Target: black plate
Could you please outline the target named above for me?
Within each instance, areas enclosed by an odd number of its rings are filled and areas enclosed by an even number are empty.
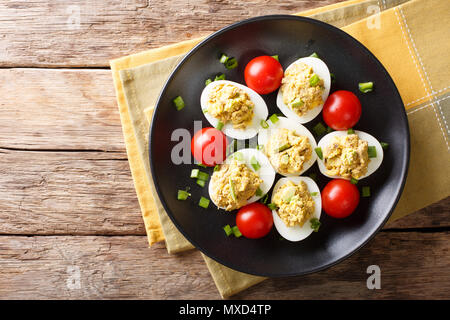
[[[397,203],[405,182],[409,159],[409,130],[405,110],[399,94],[391,78],[380,62],[360,43],[344,32],[328,24],[308,18],[284,15],[274,15],[253,18],[229,26],[213,34],[192,49],[173,71],[161,92],[153,118],[150,134],[150,164],[157,192],[165,209],[175,225],[190,242],[209,257],[233,269],[250,274],[273,277],[305,274],[321,270],[335,264],[352,254],[370,240],[387,220]],[[244,84],[243,71],[248,61],[259,55],[279,55],[279,59],[284,68],[300,57],[308,56],[314,52],[318,53],[336,77],[336,83],[332,84],[331,92],[341,89],[351,90],[357,94],[363,106],[362,116],[355,129],[366,131],[382,141],[389,143],[382,166],[371,176],[359,182],[358,187],[365,185],[371,186],[372,197],[362,198],[357,211],[347,219],[333,219],[322,213],[320,231],[299,242],[282,241],[274,227],[269,236],[256,240],[232,237],[227,238],[222,228],[226,224],[235,225],[235,214],[216,209],[213,204],[206,210],[197,206],[201,195],[209,198],[207,187],[201,188],[189,177],[191,169],[198,166],[188,164],[176,165],[171,161],[171,150],[179,141],[171,141],[172,131],[183,127],[193,134],[195,120],[201,120],[204,127],[210,126],[201,111],[199,100],[206,79],[223,72],[229,80]],[[226,70],[217,57],[223,52],[238,59],[239,67],[233,70]],[[376,90],[367,94],[358,92],[358,82],[374,81]],[[177,201],[177,190],[190,185],[192,196],[188,201]],[[269,114],[280,112],[276,106],[275,99],[276,93],[264,96],[269,108]],[[183,97],[187,107],[177,113],[171,100],[179,95]],[[315,172],[319,178],[319,188],[323,187],[329,179],[321,176],[316,163],[305,175]],[[306,126],[310,129],[321,119],[320,115]]]

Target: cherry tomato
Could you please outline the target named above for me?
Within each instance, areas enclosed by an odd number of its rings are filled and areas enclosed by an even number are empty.
[[[347,180],[339,179],[334,179],[329,182],[324,188],[321,193],[322,203],[322,207],[325,212],[329,215],[336,218],[344,218],[348,216],[354,212],[359,203],[360,198],[360,194],[356,186]]]
[[[260,56],[251,60],[246,66],[244,72],[244,76],[247,86],[255,91],[260,94],[266,94],[270,93],[274,91],[280,87],[283,76],[283,69],[280,63],[275,58],[268,56]]]
[[[225,135],[221,131],[211,127],[206,127],[196,132],[194,136],[191,141],[191,151],[193,155],[196,160],[204,165],[209,166],[214,166],[221,163],[225,160],[226,156],[227,140]]]
[[[257,202],[246,205],[238,211],[236,218],[236,224],[242,234],[243,235],[248,238],[255,239],[263,237],[269,233],[273,225],[273,218],[271,210],[264,204]]]
[[[327,125],[335,130],[347,130],[353,127],[359,120],[362,112],[361,108],[361,104],[359,100],[356,95],[349,91],[339,90],[329,95],[329,96],[324,105],[323,110],[323,118]]]

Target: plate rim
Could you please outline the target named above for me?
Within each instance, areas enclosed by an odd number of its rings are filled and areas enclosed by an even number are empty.
[[[404,190],[409,169],[410,157],[410,131],[409,124],[404,104],[397,87],[387,70],[374,54],[365,46],[351,35],[340,29],[330,24],[312,18],[285,14],[274,14],[253,17],[230,24],[207,36],[186,53],[184,57],[179,61],[166,80],[157,98],[149,129],[149,143],[148,145],[150,168],[154,186],[159,200],[170,219],[177,229],[194,247],[213,260],[231,269],[251,275],[274,278],[292,276],[297,276],[310,274],[322,271],[336,265],[350,257],[362,248],[376,236],[391,216],[398,203],[401,196]],[[384,74],[395,90],[393,92],[402,108],[401,115],[401,120],[406,124],[406,151],[402,159],[403,169],[401,175],[401,183],[392,206],[378,226],[370,235],[367,239],[354,249],[341,257],[331,262],[320,265],[319,267],[304,271],[297,271],[285,273],[261,272],[255,272],[244,267],[237,266],[220,258],[206,251],[197,243],[190,238],[176,220],[165,202],[157,179],[151,151],[153,147],[152,138],[155,134],[153,123],[154,123],[163,94],[164,95],[168,85],[178,71],[193,54],[210,41],[221,34],[238,27],[255,22],[274,19],[281,20],[295,20],[318,25],[330,30],[350,39],[357,46],[370,56]]]

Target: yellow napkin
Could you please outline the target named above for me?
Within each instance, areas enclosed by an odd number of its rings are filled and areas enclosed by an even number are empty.
[[[430,1],[434,3],[429,5],[423,1],[413,1],[361,20],[360,19],[406,1],[367,1],[353,0],[301,13],[309,16],[341,27],[368,47],[383,63],[397,84],[407,110],[411,128],[411,138],[412,146],[410,171],[404,193],[391,219],[391,221],[441,199],[448,195],[449,179],[446,174],[440,174],[440,165],[444,173],[448,172],[448,129],[446,120],[448,116],[448,86],[449,82],[447,53],[448,45],[448,20],[443,16],[449,9],[448,2]],[[167,248],[170,253],[186,250],[193,247],[173,225],[153,192],[153,183],[150,174],[148,160],[147,139],[152,107],[167,76],[182,56],[202,39],[197,39],[113,60],[111,64],[129,161],[150,244],[165,239]],[[204,258],[221,295],[227,297],[265,279],[248,275],[227,268],[206,257]],[[435,21],[441,21],[437,29]]]

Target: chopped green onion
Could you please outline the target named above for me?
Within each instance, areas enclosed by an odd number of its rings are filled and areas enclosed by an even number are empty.
[[[229,236],[233,233],[231,226],[230,228],[230,225],[225,225],[223,228],[223,229],[228,237]]]
[[[264,120],[261,120],[260,124],[262,128],[266,129],[269,128],[269,124]]]
[[[315,52],[311,54],[310,57],[319,58],[318,54]]]
[[[235,152],[233,156],[233,160],[234,159],[238,161],[243,161],[243,154],[240,152]]]
[[[258,187],[255,194],[257,196],[262,196],[263,194],[262,190]]]
[[[213,80],[209,78],[205,81],[205,86],[206,86],[213,82]]]
[[[234,201],[236,201],[235,185],[234,184],[233,180],[231,178],[230,176],[229,181],[231,195]]]
[[[219,120],[216,127],[217,130],[222,130],[224,125],[224,123]]]
[[[370,187],[368,186],[364,186],[362,187],[361,196],[364,197],[370,197],[371,193],[370,191]]]
[[[274,56],[270,56],[273,58],[278,61],[279,61],[279,56],[277,55],[272,55]]]
[[[201,180],[207,181],[209,178],[209,174],[204,172],[199,171],[196,178],[197,178]]]
[[[314,232],[318,232],[319,228],[320,228],[321,222],[316,218],[312,218],[310,221],[311,229],[315,230],[314,231]]]
[[[335,83],[336,82],[336,78],[334,74],[332,73],[330,73],[331,83]]]
[[[191,194],[184,190],[178,190],[177,199],[180,200],[186,200],[190,195],[191,197]]]
[[[359,83],[358,85],[359,89],[362,93],[367,93],[373,91],[373,82],[367,82],[363,83]]]
[[[314,149],[316,153],[320,160],[323,160],[323,153],[321,148],[319,147],[318,147]]]
[[[352,177],[350,180],[351,183],[355,185],[358,183],[358,180]]]
[[[208,112],[208,108],[206,108],[202,110],[204,112],[202,113],[207,113]]]
[[[229,58],[227,55],[223,54],[222,53],[222,57],[221,55],[219,62],[220,60],[220,63],[225,64]]]
[[[215,172],[220,170],[220,166],[218,165],[216,165],[213,170]]]
[[[383,149],[387,149],[389,145],[388,143],[384,142],[380,142],[380,144]]]
[[[238,62],[237,62],[236,58],[229,58],[224,64],[227,69],[230,70],[236,68],[238,66]]]
[[[303,106],[304,104],[303,100],[302,100],[299,98],[295,99],[297,100],[293,100],[295,101],[291,103],[291,107],[294,108],[298,108]]]
[[[201,207],[207,209],[209,206],[210,200],[202,196],[201,197],[198,204]]]
[[[223,80],[227,79],[226,78],[225,74],[221,73],[223,74],[217,75],[216,74],[214,81]]]
[[[268,208],[272,210],[277,210],[278,209],[277,205],[273,203],[270,203],[266,206],[270,207]]]
[[[283,145],[278,148],[277,152],[281,152],[290,148],[291,148],[291,145],[288,143],[287,143]]]
[[[259,170],[261,167],[261,166],[257,160],[255,156],[252,156],[251,160],[250,158],[250,163],[252,167],[253,167],[255,171]]]
[[[173,102],[177,110],[178,111],[179,111],[185,107],[185,105],[184,101],[181,96],[177,96],[174,100],[173,98]]]
[[[320,80],[319,76],[318,75],[314,73],[309,80],[310,86],[315,86],[319,84]]]
[[[266,204],[268,199],[268,194],[266,194],[261,200],[260,202],[264,204]]]
[[[264,146],[265,145],[257,145],[256,149],[259,150],[263,150]]]
[[[205,168],[207,168],[207,166],[201,163],[197,163],[197,166]]]
[[[196,183],[200,186],[203,187],[205,186],[206,182],[206,181],[201,179],[197,179]]]
[[[232,229],[232,233],[233,231],[234,236],[238,238],[242,236],[242,234],[237,226],[233,226]]]
[[[269,119],[273,124],[277,123],[279,120],[277,115],[275,114],[274,114],[270,116]]]
[[[200,170],[198,169],[192,169],[190,177],[193,178],[198,178],[198,176],[200,172]]]
[[[320,136],[326,133],[327,132],[327,128],[321,123],[323,122],[320,122],[316,124],[313,128],[313,130],[317,136]]]
[[[347,130],[347,134],[351,135],[349,134],[355,134],[355,131],[351,128]]]
[[[320,193],[316,192],[311,192],[310,195],[314,197],[318,195]]]
[[[309,176],[312,180],[317,181],[316,178],[317,180],[317,174],[316,173],[312,173],[310,174],[309,175]]]
[[[376,148],[375,146],[369,146],[368,149],[368,154],[369,158],[375,158],[377,157],[377,153]]]

